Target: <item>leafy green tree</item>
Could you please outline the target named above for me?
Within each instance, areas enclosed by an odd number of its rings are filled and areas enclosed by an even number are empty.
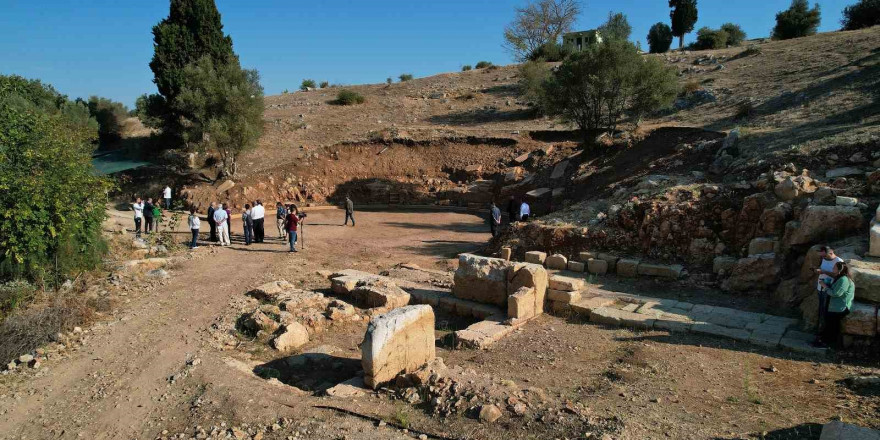
[[[672,34],[679,38],[679,49],[683,48],[684,44],[684,36],[693,31],[695,25],[698,19],[697,0],[669,0],[669,7],[674,9],[670,12]]]
[[[60,100],[60,96],[49,86],[38,92],[33,87],[37,82],[29,85],[22,93],[0,93],[0,277],[24,277],[56,285],[67,275],[97,266],[105,249],[101,236],[101,224],[104,218],[109,182],[96,174],[90,162],[97,133],[96,123],[88,123],[88,110],[83,104]],[[0,89],[9,85],[8,77],[0,77]],[[21,85],[20,81],[10,81]]]
[[[676,96],[677,84],[675,73],[655,58],[644,59],[634,44],[618,40],[606,40],[566,59],[545,84],[544,92],[545,104],[549,114],[561,117],[563,121],[576,124],[584,133],[586,142],[591,131],[598,129],[615,129],[621,117],[627,112],[638,120],[643,115],[670,105]]]
[[[725,48],[728,43],[729,35],[723,30],[715,30],[708,27],[703,27],[697,31],[697,39],[693,46],[697,50],[704,50]]]
[[[541,46],[528,56],[528,61],[537,61],[541,60],[547,62],[557,62],[561,61],[571,54],[571,50],[564,45],[554,42],[550,42]]]
[[[400,82],[404,82],[412,80],[414,78],[412,74],[404,73],[399,76],[399,80]]]
[[[162,119],[164,128],[171,134],[183,129],[178,124],[180,117],[188,116],[175,107],[176,99],[185,85],[184,68],[207,55],[216,64],[238,62],[233,50],[231,38],[223,32],[220,14],[213,0],[171,0],[169,15],[153,27],[154,45],[154,55],[150,63],[150,67],[154,74],[154,80],[160,95],[164,98],[165,108],[155,108],[163,102],[157,98],[149,98],[153,105],[146,107],[159,112],[149,116],[153,119]]]
[[[162,95],[156,94],[143,94],[136,99],[135,108],[134,112],[144,125],[151,128],[162,128],[165,121],[169,119],[170,115],[168,114],[169,108],[165,99]]]
[[[547,100],[545,94],[548,79],[550,79],[551,71],[546,63],[539,61],[529,61],[519,66],[519,79],[518,84],[520,96],[526,101],[532,104],[537,111],[543,115],[546,111],[546,106]]]
[[[301,82],[300,90],[304,91],[317,88],[317,85],[315,80],[311,79],[303,79],[302,84]]]
[[[720,30],[726,32],[728,36],[727,44],[733,46],[737,46],[741,44],[746,40],[747,36],[744,30],[739,25],[732,23],[726,23],[721,26]]]
[[[821,14],[819,6],[817,2],[811,10],[807,0],[792,0],[790,8],[776,14],[776,25],[773,30],[772,34],[772,38],[778,40],[782,40],[802,37],[816,34],[821,21]]]
[[[504,31],[505,46],[513,53],[516,59],[524,61],[541,46],[550,43],[557,43],[562,34],[570,31],[582,10],[582,6],[578,0],[536,0],[522,8],[518,8],[513,22],[508,25]]]
[[[651,27],[647,36],[647,40],[649,44],[649,49],[650,53],[664,53],[668,51],[672,43],[673,39],[672,31],[670,27],[663,22],[655,24]]]
[[[98,132],[99,142],[102,146],[120,140],[122,136],[122,125],[126,118],[128,118],[129,110],[124,104],[110,100],[111,99],[95,96],[91,96],[86,103],[90,114],[96,121],[99,127]]]
[[[603,39],[617,39],[625,41],[629,39],[632,29],[626,17],[623,13],[615,13],[609,12],[609,16],[606,22],[598,28],[599,32]]]
[[[843,13],[842,25],[844,30],[855,30],[880,25],[880,0],[859,0],[856,4],[850,5],[844,8]]]
[[[198,148],[215,150],[220,156],[223,175],[235,176],[237,167],[236,157],[242,152],[255,147],[263,127],[263,89],[259,81],[259,75],[256,70],[246,70],[241,68],[237,61],[221,63],[216,63],[210,56],[206,56],[195,63],[188,65],[184,70],[182,87],[174,105],[190,117],[184,125],[183,138],[185,142]]]

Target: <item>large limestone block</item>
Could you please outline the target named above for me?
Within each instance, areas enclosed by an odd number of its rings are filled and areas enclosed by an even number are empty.
[[[780,276],[781,268],[776,263],[775,254],[762,254],[740,259],[731,271],[731,276],[724,282],[723,286],[726,290],[737,291],[765,290],[773,286],[781,281]]]
[[[547,296],[549,300],[556,302],[560,302],[566,304],[568,304],[579,301],[581,297],[581,291],[564,291],[549,289]]]
[[[535,292],[533,288],[525,287],[521,287],[512,295],[508,297],[508,307],[507,316],[511,319],[518,319],[523,320],[532,318],[536,315],[535,306]]]
[[[597,259],[606,261],[608,263],[607,272],[610,273],[614,273],[615,271],[617,262],[620,258],[615,255],[606,253],[601,253],[597,255]]]
[[[305,326],[297,322],[292,322],[283,326],[278,334],[272,342],[273,347],[278,350],[284,352],[297,349],[309,342],[309,333]]]
[[[880,270],[858,267],[851,263],[850,268],[850,274],[856,286],[855,295],[855,299],[865,301],[880,303]]]
[[[434,333],[435,319],[433,309],[427,305],[416,305],[399,308],[371,320],[361,346],[365,385],[374,388],[395,378],[398,374],[411,372],[434,359],[436,354]]]
[[[870,233],[870,241],[868,255],[875,257],[880,257],[880,223],[871,226]]]
[[[822,206],[812,205],[805,209],[797,225],[786,226],[786,236],[784,242],[790,245],[808,244],[846,236],[857,231],[862,227],[863,221],[860,209],[856,207],[846,206]]]
[[[761,237],[751,240],[748,249],[748,255],[757,255],[769,253],[775,253],[778,241],[774,238]]]
[[[628,277],[634,277],[638,275],[638,268],[640,264],[640,261],[635,259],[620,259],[617,263],[617,274],[621,276]]]
[[[594,258],[588,261],[588,272],[592,274],[603,275],[607,273],[609,269],[609,265],[608,261]]]
[[[844,319],[842,323],[842,333],[847,334],[874,337],[877,333],[877,307],[869,304],[854,302],[851,311]]]
[[[555,254],[550,256],[546,258],[545,264],[548,269],[560,270],[564,270],[567,268],[567,264],[568,260],[564,255],[559,254]]]
[[[506,306],[508,293],[507,288],[507,273],[512,263],[501,259],[477,256],[470,254],[460,254],[459,259],[459,266],[454,275],[453,295],[458,298],[502,306]]]
[[[259,286],[248,292],[248,295],[262,301],[275,302],[280,294],[285,291],[294,289],[294,286],[290,283],[284,280],[272,281]]]
[[[824,425],[819,440],[880,440],[880,431],[844,423],[840,421],[833,421]]]
[[[639,275],[660,277],[674,279],[679,278],[684,268],[680,265],[665,265],[641,263],[638,267],[637,271]]]
[[[584,289],[585,285],[585,280],[578,278],[568,277],[559,275],[555,275],[550,278],[550,288],[555,290],[564,291],[579,291]]]
[[[538,264],[543,265],[547,257],[546,253],[538,251],[530,251],[525,253],[525,261],[528,263]]]
[[[535,307],[534,307],[536,315],[543,313],[546,295],[549,285],[549,276],[546,270],[543,266],[537,264],[523,263],[516,263],[510,268],[508,278],[508,294],[513,295],[522,287],[534,288]]]
[[[574,272],[584,272],[586,266],[584,262],[570,261],[568,263],[568,270]]]

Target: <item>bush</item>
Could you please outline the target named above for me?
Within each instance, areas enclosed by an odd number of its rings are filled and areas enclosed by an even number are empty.
[[[107,99],[95,96],[91,96],[86,104],[89,110],[90,115],[95,119],[99,127],[98,131],[99,141],[102,145],[118,141],[122,136],[122,125],[124,121],[128,116],[129,112],[128,108],[124,104]]]
[[[650,53],[664,53],[668,51],[671,46],[673,39],[672,31],[670,27],[664,23],[660,22],[655,24],[651,27],[647,36],[647,40],[649,44],[649,49]]]
[[[393,82],[392,78],[390,77],[389,76],[386,80],[386,84],[391,85]]]
[[[571,54],[571,50],[564,46],[555,42],[551,42],[540,46],[535,50],[529,54],[527,59],[530,61],[537,61],[541,60],[547,62],[558,62],[562,61]]]
[[[845,7],[843,13],[842,25],[844,30],[854,30],[880,25],[880,0],[859,0],[856,4]]]
[[[686,82],[682,89],[682,93],[685,95],[690,95],[701,89],[700,83],[695,80],[691,80]]]
[[[671,105],[678,91],[676,72],[656,58],[644,59],[633,44],[618,40],[607,40],[602,43],[572,55],[552,74],[545,84],[543,92],[546,108],[549,114],[560,116],[564,121],[574,123],[587,135],[592,130],[600,128],[615,129],[620,118],[626,113],[638,120],[645,114]]]
[[[412,80],[414,78],[412,74],[408,74],[404,73],[406,74],[401,74],[399,77],[400,82],[404,82]]]
[[[34,297],[36,293],[36,288],[31,284],[22,280],[16,280],[0,284],[0,322],[9,314],[20,306],[31,301]]]
[[[519,71],[519,80],[518,84],[520,96],[526,101],[532,103],[540,113],[544,113],[545,109],[546,99],[544,93],[547,81],[549,80],[551,72],[550,68],[544,63],[539,61],[528,61],[520,66]]]
[[[488,68],[489,67],[494,65],[491,62],[487,61],[480,61],[476,63],[475,68],[478,69]]]
[[[726,23],[721,26],[721,30],[727,33],[728,37],[727,44],[733,46],[737,46],[741,44],[746,40],[746,34],[739,25],[732,23]]]
[[[693,46],[694,50],[704,50],[725,48],[729,39],[729,35],[724,30],[714,30],[707,27],[703,27],[697,31],[697,39]]]
[[[322,81],[320,84],[320,88],[323,89],[329,87],[329,82],[327,81]]]
[[[358,93],[347,89],[343,89],[338,92],[336,97],[335,104],[340,105],[350,105],[361,104],[365,102],[365,98]]]
[[[311,79],[303,79],[302,84],[301,82],[300,90],[304,91],[317,88],[317,85],[315,81]]]
[[[461,71],[468,71],[472,70],[472,66],[470,65],[464,65],[463,67],[462,65]]]
[[[809,9],[809,5],[807,0],[792,0],[790,8],[776,14],[776,25],[772,33],[772,38],[778,40],[797,38],[816,34],[821,20],[820,8],[818,4],[814,5],[813,9]]]

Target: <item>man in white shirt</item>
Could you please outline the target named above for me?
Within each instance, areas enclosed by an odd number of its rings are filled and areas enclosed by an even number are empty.
[[[222,208],[214,210],[213,218],[216,225],[219,238],[221,246],[227,246],[231,244],[229,235],[228,222],[228,216],[225,210],[221,207]]]
[[[519,216],[521,221],[528,221],[530,216],[530,207],[527,202],[523,201],[520,207],[520,209]]]
[[[136,231],[136,236],[140,238],[141,232],[141,226],[143,218],[143,214],[144,206],[142,199],[138,197],[135,203],[132,203],[132,207],[134,211],[134,219]]]
[[[163,195],[165,203],[165,208],[167,209],[171,209],[171,188],[168,186],[166,186],[163,192]]]
[[[264,225],[265,209],[262,204],[261,200],[257,200],[254,207],[251,210],[251,217],[253,221],[254,237],[254,242],[258,243],[262,243],[264,240]]]

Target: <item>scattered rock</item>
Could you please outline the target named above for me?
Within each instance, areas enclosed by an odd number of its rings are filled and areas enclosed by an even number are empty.
[[[279,333],[272,342],[273,347],[280,351],[285,352],[297,349],[309,342],[309,334],[307,329],[303,325],[296,322],[292,322],[281,327]]]
[[[493,404],[484,405],[480,408],[479,415],[480,422],[493,423],[502,417],[503,413],[497,406]]]

